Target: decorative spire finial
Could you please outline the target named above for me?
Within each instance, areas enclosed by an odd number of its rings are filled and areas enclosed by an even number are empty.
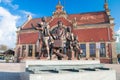
[[[28,20],[31,20],[32,19],[32,15],[28,14],[27,16]]]
[[[105,4],[106,3],[109,1],[105,0]]]
[[[62,5],[61,4],[60,0],[58,1],[58,5]]]
[[[104,8],[107,10],[108,8],[108,0],[105,0]]]
[[[63,11],[63,6],[61,4],[60,0],[58,0],[58,3],[56,7],[56,10],[60,10]]]
[[[66,12],[63,10],[63,6],[61,4],[60,0],[58,0],[58,4],[56,6],[56,10],[57,11],[53,12],[53,15],[58,17],[59,15],[59,17],[62,16],[66,16]]]
[[[104,6],[105,12],[106,10],[107,16],[108,14],[110,18],[110,11],[108,5],[108,0],[103,0],[105,1]]]

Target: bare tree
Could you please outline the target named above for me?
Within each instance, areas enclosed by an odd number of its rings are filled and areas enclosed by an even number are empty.
[[[8,46],[3,44],[0,45],[0,50],[4,50],[4,51],[8,49]]]

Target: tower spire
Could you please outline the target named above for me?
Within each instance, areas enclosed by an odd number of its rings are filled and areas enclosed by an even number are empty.
[[[108,0],[103,0],[105,1],[104,6],[105,11],[109,18],[109,20],[110,24],[114,24],[114,18],[111,17],[110,10],[108,6]]]
[[[54,16],[65,16],[66,14],[67,13],[63,10],[63,6],[61,4],[60,0],[58,0],[58,4],[56,6],[56,11],[54,12],[53,13]]]
[[[58,0],[58,5],[62,5],[61,4],[60,0]]]
[[[105,0],[105,3],[107,3],[107,0]]]
[[[108,2],[109,1],[105,0],[105,2],[104,6],[105,10],[108,10]]]
[[[56,9],[58,9],[62,10],[63,9],[63,5],[62,7],[60,0],[58,0],[58,5],[57,3]]]
[[[105,1],[104,6],[105,12],[106,10],[107,15],[110,15],[110,11],[108,7],[108,0],[103,0]]]

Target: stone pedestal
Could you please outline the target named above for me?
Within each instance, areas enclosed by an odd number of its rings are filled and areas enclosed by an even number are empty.
[[[116,80],[116,74],[115,70],[109,69],[110,68],[105,68],[103,64],[102,63],[101,65],[99,60],[61,60],[57,61],[59,60],[52,61],[48,60],[50,61],[34,60],[30,60],[32,61],[26,61],[26,73],[22,74],[22,80],[50,80],[91,80],[89,79],[96,80]]]
[[[47,66],[51,65],[53,66],[56,65],[54,66],[59,65],[57,66],[65,65],[69,65],[67,66],[72,65],[83,65],[84,66],[86,64],[100,64],[100,60],[26,60],[26,68],[30,67],[28,66],[35,65],[33,66],[38,65],[42,65]]]
[[[91,80],[89,79],[94,80],[116,80],[116,78],[115,71],[113,70],[109,70],[111,71],[92,71],[78,72],[71,72],[73,73],[69,72],[68,73],[64,73],[52,74],[54,73],[50,74],[52,73],[48,74],[29,74],[29,80]]]

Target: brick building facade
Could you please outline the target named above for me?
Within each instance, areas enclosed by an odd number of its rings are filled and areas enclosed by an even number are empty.
[[[57,4],[56,9],[51,17],[47,17],[47,22],[50,26],[50,30],[52,31],[56,26],[57,28],[57,23],[59,20],[63,22],[63,26],[65,27],[69,26],[72,28],[72,32],[76,35],[78,36],[78,41],[79,39],[80,46],[83,51],[83,59],[90,59],[94,58],[101,59],[99,60],[103,63],[108,63],[112,62],[115,63],[116,61],[115,43],[114,34],[114,19],[111,17],[109,7],[108,9],[108,4],[105,0],[104,9],[106,10],[95,12],[82,13],[74,14],[66,14],[66,13],[63,9],[63,7],[60,2]],[[38,22],[41,22],[41,18],[37,18],[33,19],[29,14],[28,19],[18,30],[17,33],[17,41],[16,50],[17,52],[19,47],[19,57],[23,59],[23,58],[28,59],[35,59],[38,55],[36,51],[36,45],[38,38],[38,31],[34,30],[31,25],[31,23],[36,26]],[[17,53],[18,55],[18,52]]]

